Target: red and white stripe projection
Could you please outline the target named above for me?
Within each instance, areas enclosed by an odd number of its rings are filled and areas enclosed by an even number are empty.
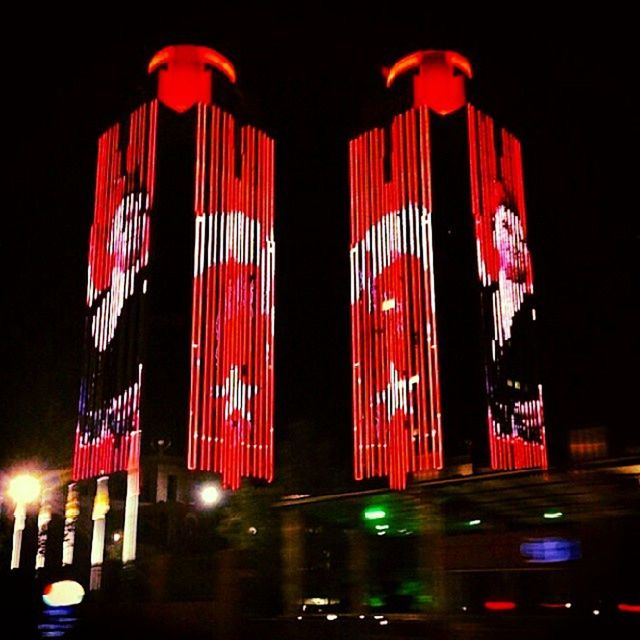
[[[157,105],[155,101],[139,108],[131,114],[126,135],[126,148],[121,150],[122,138],[121,126],[117,123],[99,138],[97,166],[94,217],[90,235],[87,300],[88,316],[85,372],[81,389],[79,419],[75,444],[73,476],[76,480],[132,468],[138,464],[140,439],[139,416],[142,369],[138,340],[130,337],[139,333],[141,299],[146,289],[146,281],[142,273],[148,263],[150,216],[154,194]],[[130,311],[124,320],[123,313],[128,307]]]
[[[243,126],[238,132],[233,117],[214,106],[198,105],[195,210],[195,231],[190,409],[188,451],[188,468],[220,472],[224,487],[239,488],[242,475],[272,480],[273,475],[273,400],[274,274],[275,246],[273,234],[274,208],[274,143],[266,135],[250,126]]]
[[[388,475],[391,488],[405,488],[408,473],[443,467],[443,463],[433,265],[432,220],[428,110],[423,106],[397,116],[391,125],[391,148],[385,151],[384,130],[375,128],[350,142],[351,226],[351,299],[354,423],[354,462],[356,479]],[[390,153],[390,175],[385,177],[385,153]]]
[[[483,289],[483,310],[489,347],[486,351],[489,436],[492,468],[509,469],[547,466],[547,458],[541,386],[525,373],[524,380],[516,379],[518,369],[524,372],[530,363],[521,361],[527,357],[518,352],[513,334],[514,323],[525,317],[530,323],[535,321],[535,310],[529,307],[533,289],[533,274],[530,256],[526,242],[526,220],[521,151],[519,141],[505,130],[500,130],[500,157],[497,152],[493,119],[469,105],[468,116],[471,174],[472,207],[475,223],[479,274]]]

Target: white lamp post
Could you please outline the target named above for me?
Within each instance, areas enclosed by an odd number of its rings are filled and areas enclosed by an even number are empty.
[[[36,570],[44,568],[45,564],[48,529],[52,517],[51,502],[51,489],[43,489],[42,494],[40,508],[38,515],[38,544],[35,565]]]
[[[110,508],[109,500],[108,481],[108,476],[103,476],[97,479],[96,491],[92,515],[93,523],[93,529],[91,555],[90,591],[99,590],[101,586],[102,568],[104,556],[106,521],[106,516]]]
[[[18,569],[20,564],[20,559],[22,540],[22,535],[26,522],[26,513],[27,505],[37,500],[41,491],[41,484],[39,480],[33,476],[28,474],[21,474],[10,481],[8,493],[15,503],[14,519],[13,542],[11,562],[11,569]]]

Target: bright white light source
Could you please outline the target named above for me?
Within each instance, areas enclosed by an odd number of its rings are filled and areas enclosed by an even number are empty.
[[[383,301],[382,306],[382,311],[385,312],[395,308],[396,304],[396,303],[395,299],[391,298],[393,299],[388,299]]]
[[[27,504],[35,501],[39,496],[41,489],[41,482],[36,478],[27,474],[23,474],[11,479],[9,486],[8,493],[15,503],[20,504]]]
[[[201,501],[204,505],[209,507],[214,506],[219,502],[222,496],[221,490],[219,486],[215,484],[208,484],[202,486],[200,490],[200,497]]]
[[[570,607],[571,609],[572,604],[570,602],[566,602],[568,603],[565,603],[565,608],[569,609]]]
[[[333,621],[337,619],[339,617],[335,614],[328,614],[327,613],[326,618],[329,621]]]
[[[477,526],[481,524],[481,520],[479,519],[473,519],[468,522],[469,527],[470,526]]]
[[[388,620],[384,619],[386,620],[382,620],[378,623],[383,626],[388,624]]]
[[[300,620],[298,621],[302,620],[302,616],[297,616],[297,620]]]
[[[47,585],[44,590],[42,598],[45,604],[52,607],[67,606],[77,605],[82,601],[85,594],[84,588],[78,582],[71,580],[63,580]]]
[[[117,532],[113,534],[113,541],[117,543],[118,542],[120,541],[122,537],[120,533],[118,532]]]
[[[361,620],[365,618],[365,616],[363,615],[359,615],[359,619],[361,619]]]
[[[593,615],[597,615],[596,616],[600,614],[600,611],[596,609],[593,610]]]
[[[329,599],[320,597],[311,597],[304,600],[304,604],[303,611],[306,605],[311,605],[320,606],[329,604]]]

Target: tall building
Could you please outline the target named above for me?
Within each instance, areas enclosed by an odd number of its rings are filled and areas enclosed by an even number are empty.
[[[158,75],[158,97],[137,107],[124,121],[115,124],[99,138],[94,215],[89,244],[85,361],[81,388],[73,467],[74,482],[97,477],[92,564],[101,565],[104,522],[109,506],[108,477],[121,471],[127,474],[123,562],[135,559],[140,455],[153,441],[172,442],[175,451],[184,448],[188,469],[221,473],[223,486],[238,489],[242,476],[273,479],[273,310],[275,248],[273,233],[274,199],[274,143],[267,135],[231,114],[236,76],[234,65],[214,50],[198,46],[169,46],[153,56],[148,71]]]
[[[350,142],[351,222],[351,294],[355,479],[387,475],[392,488],[405,488],[408,474],[443,468],[446,460],[470,453],[476,466],[503,469],[547,466],[541,387],[536,368],[532,269],[529,255],[520,144],[511,133],[494,125],[493,119],[467,102],[464,81],[473,75],[469,61],[453,51],[413,52],[385,71],[386,84],[405,100],[407,108],[382,126],[363,133]]]

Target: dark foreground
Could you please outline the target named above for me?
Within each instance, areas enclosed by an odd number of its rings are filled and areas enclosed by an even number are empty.
[[[192,640],[226,638],[278,640],[363,639],[383,638],[445,640],[476,640],[509,638],[545,640],[579,637],[637,638],[640,630],[640,614],[603,611],[596,615],[591,612],[572,613],[563,611],[546,615],[521,615],[514,612],[491,614],[430,615],[384,614],[322,614],[262,619],[236,620],[226,614],[225,609],[212,603],[199,602],[159,605],[89,605],[72,612],[63,611],[61,616],[40,616],[39,629],[31,628],[25,635],[8,637],[42,638],[53,637],[100,640],[104,638],[174,640],[185,638]]]

